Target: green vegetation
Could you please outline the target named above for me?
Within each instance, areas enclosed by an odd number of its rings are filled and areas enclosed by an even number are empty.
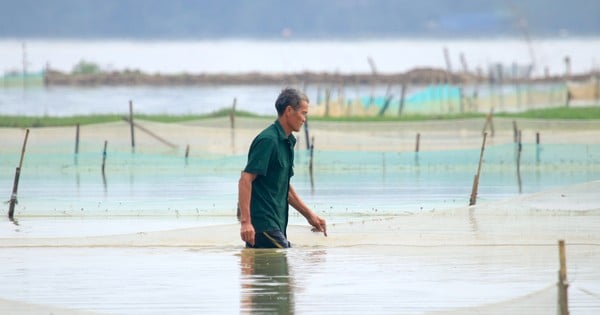
[[[78,123],[82,125],[98,123],[114,122],[122,119],[120,115],[86,115],[88,116],[78,115],[80,116],[58,117],[45,116],[41,117],[23,116],[0,116],[0,127],[18,127],[22,128],[31,127],[69,126],[72,126]]]
[[[96,74],[101,73],[101,70],[99,66],[95,63],[89,62],[84,61],[86,60],[80,60],[79,63],[75,65],[72,71],[72,74]]]
[[[214,118],[224,117],[228,117],[232,112],[230,108],[225,108],[208,114],[200,115],[146,115],[144,114],[136,115],[133,117],[145,120],[152,121],[168,123],[173,123],[186,121],[207,119]],[[236,111],[235,114],[236,117],[259,117],[261,116],[245,111]]]
[[[43,116],[8,116],[0,115],[0,127],[26,128],[33,127],[73,126],[77,124],[83,125],[101,123],[116,122],[127,118],[127,115],[109,114],[95,114],[93,115],[81,115],[61,117]],[[148,115],[142,114],[138,115],[134,115],[134,119],[139,119],[158,122],[170,123],[174,123],[186,121],[226,117],[230,115],[232,109],[223,109],[212,113],[201,115],[168,115],[164,114],[158,115]],[[236,117],[259,117],[261,116],[243,111],[236,111]]]
[[[72,126],[78,123],[81,125],[122,121],[127,115],[109,114],[104,115],[83,115],[64,117],[56,117],[44,116],[40,117],[22,116],[0,116],[0,127],[13,127],[17,128],[63,126]],[[540,119],[600,119],[600,106],[590,106],[586,107],[555,108],[532,110],[520,113],[496,113],[494,117],[515,118]],[[432,115],[406,115],[399,117],[386,116],[382,117],[323,117],[311,116],[310,119],[317,121],[347,121],[351,122],[406,121],[447,120],[477,118],[484,119],[485,114],[475,113],[466,113],[462,114]],[[211,113],[203,115],[134,115],[136,119],[168,123],[173,123],[196,120],[226,117],[230,115],[231,109],[227,108]],[[265,117],[242,111],[236,111],[236,117]]]
[[[499,113],[494,116],[498,117],[517,118],[540,119],[600,119],[600,106],[591,106],[587,107],[566,107],[554,108],[531,110],[521,113]]]

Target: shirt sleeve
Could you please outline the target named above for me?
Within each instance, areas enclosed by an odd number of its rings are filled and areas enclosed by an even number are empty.
[[[272,140],[264,138],[258,138],[251,146],[248,155],[248,162],[244,170],[244,172],[256,174],[266,176],[269,167],[270,159],[272,154],[275,149],[275,144]]]

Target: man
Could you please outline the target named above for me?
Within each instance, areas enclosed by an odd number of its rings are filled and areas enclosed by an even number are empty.
[[[286,248],[290,247],[286,232],[288,221],[288,210],[290,205],[303,215],[314,228],[313,230],[322,232],[326,235],[326,221],[315,214],[300,198],[290,183],[290,179],[293,174],[293,148],[296,140],[291,131],[299,132],[306,120],[309,100],[304,93],[292,88],[286,88],[281,92],[276,101],[275,105],[278,115],[277,120],[258,135],[251,144],[248,155],[248,161],[239,181],[239,204],[241,229],[240,231],[241,239],[246,242],[246,247],[253,248]]]

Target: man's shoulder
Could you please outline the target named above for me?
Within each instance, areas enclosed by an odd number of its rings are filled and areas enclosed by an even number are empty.
[[[276,128],[275,124],[271,124],[260,132],[256,137],[256,139],[270,139],[277,140],[278,136],[277,128]]]

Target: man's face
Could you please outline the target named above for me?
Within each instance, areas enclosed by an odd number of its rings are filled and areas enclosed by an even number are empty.
[[[287,116],[288,124],[292,130],[296,132],[300,131],[301,127],[305,122],[307,117],[309,105],[306,101],[301,101],[300,106],[298,110],[292,109],[294,108],[288,105],[287,112]]]

